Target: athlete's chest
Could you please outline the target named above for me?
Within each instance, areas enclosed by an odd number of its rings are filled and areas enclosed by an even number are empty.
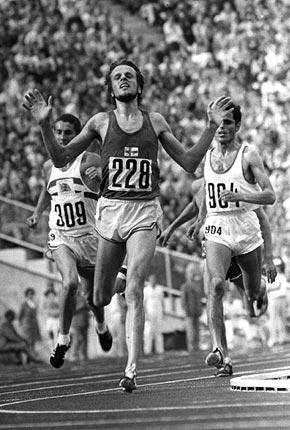
[[[236,159],[238,150],[233,152],[225,155],[220,152],[214,152],[211,154],[211,158],[210,160],[212,169],[216,172],[219,173],[224,173],[230,169],[233,165]]]
[[[140,111],[135,114],[130,115],[126,115],[120,114],[121,113],[115,111],[114,114],[117,127],[122,131],[126,133],[134,133],[138,132],[142,128],[144,120],[144,117],[141,111]]]

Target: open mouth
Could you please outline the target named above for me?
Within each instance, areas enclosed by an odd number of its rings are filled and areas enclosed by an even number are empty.
[[[129,88],[129,85],[126,83],[122,83],[120,86],[121,89],[124,89]]]

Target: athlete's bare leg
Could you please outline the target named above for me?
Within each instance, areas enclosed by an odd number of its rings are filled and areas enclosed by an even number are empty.
[[[265,292],[265,287],[261,288],[262,264],[262,252],[261,245],[253,251],[249,253],[241,255],[236,257],[237,262],[241,268],[242,274],[242,280],[245,291],[245,304],[247,311],[251,317],[257,316],[253,306],[254,301],[262,298]]]
[[[128,356],[125,374],[131,378],[136,372],[136,364],[141,348],[143,339],[144,323],[143,294],[144,284],[150,270],[150,266],[154,255],[156,244],[157,234],[156,227],[152,230],[145,230],[136,232],[128,239],[127,244],[128,270],[127,268],[126,302],[128,307],[126,318],[126,340],[128,352]]]
[[[76,294],[78,286],[78,272],[76,263],[76,259],[73,253],[69,248],[64,245],[62,245],[52,252],[53,257],[60,273],[62,278],[62,285],[60,297],[59,331],[61,335],[68,335],[70,328],[75,308]]]
[[[82,287],[84,295],[86,299],[88,305],[93,313],[95,318],[98,323],[103,323],[104,321],[104,308],[95,306],[93,302],[94,280],[94,272],[95,270],[93,266],[92,268],[88,268],[84,269],[80,268],[79,272],[81,279]]]
[[[97,308],[101,308],[109,304],[113,295],[115,292],[115,281],[126,254],[126,243],[118,243],[109,241],[99,236],[97,255],[94,278],[94,285],[93,300],[94,304]]]
[[[225,329],[223,310],[223,300],[225,285],[226,274],[230,265],[231,257],[231,250],[227,247],[221,244],[211,241],[206,241],[206,259],[207,263],[205,269],[205,281],[207,284],[208,293],[207,306],[208,323],[213,349],[220,348],[226,357],[228,352]]]
[[[237,256],[236,259],[242,271],[243,283],[245,291],[248,297],[252,299],[258,299],[260,295],[261,280],[262,272],[262,254],[261,245],[257,248],[249,253]]]

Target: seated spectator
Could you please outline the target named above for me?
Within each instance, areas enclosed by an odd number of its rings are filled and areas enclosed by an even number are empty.
[[[19,364],[34,363],[38,363],[39,361],[30,351],[29,346],[25,339],[17,332],[14,326],[13,322],[15,319],[15,312],[10,309],[5,312],[4,316],[5,320],[0,327],[0,359],[2,358],[3,362]]]

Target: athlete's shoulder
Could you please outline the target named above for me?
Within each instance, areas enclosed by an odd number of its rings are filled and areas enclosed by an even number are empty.
[[[168,124],[163,115],[157,112],[148,112],[149,114],[150,119],[154,129],[158,137],[162,132],[166,131],[170,131],[170,128]]]
[[[97,131],[103,126],[107,123],[109,117],[109,113],[107,112],[98,112],[89,119],[86,125],[88,127],[93,130]]]
[[[254,162],[258,160],[261,160],[261,158],[257,150],[253,145],[245,144],[243,146],[243,152],[245,160],[249,162]]]

